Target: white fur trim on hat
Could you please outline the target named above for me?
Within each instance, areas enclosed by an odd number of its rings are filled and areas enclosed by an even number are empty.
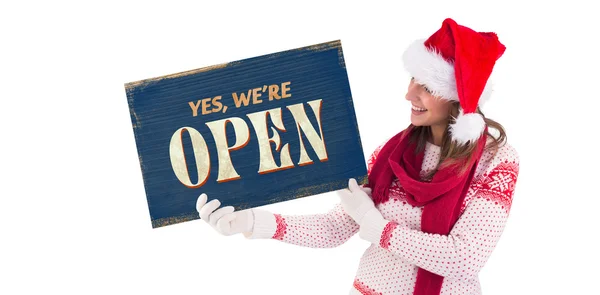
[[[469,141],[473,142],[478,139],[483,133],[485,129],[485,122],[483,117],[478,113],[470,113],[464,114],[462,108],[459,114],[455,120],[455,122],[449,125],[449,130],[451,134],[452,139],[460,144],[465,144]]]
[[[425,39],[421,39],[414,42],[407,48],[403,54],[403,62],[405,68],[415,80],[416,83],[425,85],[431,91],[434,96],[438,96],[444,99],[459,101],[457,90],[454,67],[453,63],[449,62],[438,52],[433,48],[428,48],[424,45]],[[492,83],[488,80],[482,94],[479,99],[479,106],[489,100],[492,90]]]

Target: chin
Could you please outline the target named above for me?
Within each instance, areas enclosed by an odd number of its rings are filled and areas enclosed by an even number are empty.
[[[411,118],[411,123],[412,125],[421,127],[424,126],[428,126],[431,124],[427,124],[427,122],[426,121],[413,118]]]

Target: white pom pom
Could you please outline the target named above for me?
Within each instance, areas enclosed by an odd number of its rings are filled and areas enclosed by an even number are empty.
[[[450,124],[449,129],[452,139],[460,144],[465,144],[469,141],[473,142],[478,139],[479,139],[485,129],[485,122],[483,117],[478,113],[472,113],[464,114],[462,109],[460,113],[453,124]]]

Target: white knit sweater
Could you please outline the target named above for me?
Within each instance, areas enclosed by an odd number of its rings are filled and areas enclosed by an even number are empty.
[[[490,256],[502,233],[509,214],[515,184],[518,176],[519,164],[518,154],[510,145],[506,144],[495,151],[486,150],[481,159],[475,176],[462,206],[462,213],[449,235],[428,234],[420,231],[422,207],[414,207],[406,202],[403,190],[396,180],[392,185],[390,200],[377,206],[386,221],[369,229],[368,235],[373,237],[380,242],[367,248],[362,257],[349,294],[413,294],[417,273],[419,267],[444,277],[441,294],[482,294],[478,274]],[[359,231],[359,226],[343,210],[339,203],[326,214],[302,215],[282,215],[254,209],[255,219],[254,232],[246,238],[270,238],[297,245],[315,248],[329,248],[341,245]],[[434,168],[440,156],[440,147],[427,143],[422,169],[422,174]],[[383,143],[373,153],[368,160],[368,169],[369,173]]]

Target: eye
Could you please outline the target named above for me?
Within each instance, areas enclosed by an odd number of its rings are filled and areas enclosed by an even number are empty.
[[[420,86],[422,86],[426,92],[429,92],[427,93],[432,94],[432,91],[427,87],[423,84],[420,84]],[[416,79],[413,77],[411,77],[411,82],[412,82]]]
[[[432,94],[431,90],[424,85],[422,85],[422,86],[426,92],[430,93],[431,94]]]

